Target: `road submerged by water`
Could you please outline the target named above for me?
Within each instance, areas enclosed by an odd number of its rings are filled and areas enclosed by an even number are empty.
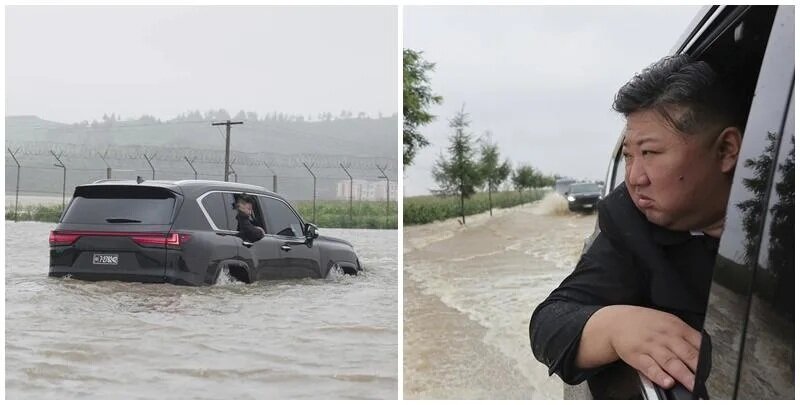
[[[200,287],[114,282],[88,282],[48,277],[48,233],[56,224],[6,221],[6,399],[263,399],[286,398],[311,399],[396,399],[398,386],[397,310],[397,231],[324,229],[320,233],[352,241],[366,270],[356,277],[336,273],[323,280],[265,281],[247,285],[222,276],[216,286]]]
[[[493,217],[486,213],[467,217],[465,227],[453,220],[404,228],[404,399],[559,399],[563,397],[563,385],[557,376],[549,377],[545,366],[536,361],[531,352],[528,334],[528,326],[532,311],[572,270],[580,255],[584,240],[593,231],[596,215],[572,214],[566,208],[566,201],[555,193],[538,202],[502,210],[496,210]]]

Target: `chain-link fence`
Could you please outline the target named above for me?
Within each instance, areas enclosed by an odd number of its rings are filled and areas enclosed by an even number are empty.
[[[393,228],[397,227],[397,160],[388,158],[326,155],[285,155],[232,151],[230,156],[229,181],[257,185],[280,194],[294,203],[305,219],[324,227],[348,227]],[[80,145],[50,144],[8,146],[6,154],[6,219],[30,219],[35,208],[44,206],[61,208],[67,204],[75,187],[102,179],[187,180],[224,180],[224,152],[206,150],[156,147],[122,146],[90,149]]]

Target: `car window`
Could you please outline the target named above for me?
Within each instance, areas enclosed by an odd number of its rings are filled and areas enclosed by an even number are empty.
[[[154,225],[171,223],[175,201],[175,196],[167,190],[158,188],[122,186],[92,186],[80,188],[77,190],[61,222],[66,223],[91,224],[107,224],[118,223]]]
[[[777,134],[771,135],[770,142],[758,164],[774,167],[766,213],[753,285],[748,322],[744,342],[737,399],[794,399],[794,376],[793,369],[794,347],[794,169],[794,101],[792,100],[777,154],[777,164],[773,166],[771,158],[779,140]],[[753,182],[768,182],[769,173],[756,171],[759,177],[752,179]]]
[[[223,193],[213,192],[206,195],[200,202],[212,222],[212,225],[218,229],[224,230],[227,229],[228,224],[227,213],[227,206],[225,203]]]
[[[783,128],[785,114],[793,82],[793,10],[787,6],[775,16],[775,24],[769,24],[772,29],[763,59],[747,121],[742,147],[736,168],[726,213],[725,228],[721,238],[710,290],[704,325],[708,338],[700,352],[710,352],[710,357],[702,361],[699,369],[711,368],[706,379],[698,372],[699,385],[703,384],[709,398],[716,399],[736,399],[740,381],[739,363],[742,358],[742,346],[748,319],[748,310],[764,223],[765,206],[769,189],[769,181],[761,179],[773,173],[776,136]],[[772,377],[761,374],[751,383],[756,384]],[[790,10],[791,16],[779,15]]]
[[[237,212],[235,205],[235,194],[230,192],[221,193],[223,200],[223,205],[225,208],[227,216],[227,225],[226,230],[237,231],[238,225],[236,218]]]
[[[284,236],[297,237],[303,236],[302,227],[301,222],[295,213],[283,202],[277,199],[264,196],[260,197],[261,204],[266,216],[268,224],[268,229],[267,233]]]

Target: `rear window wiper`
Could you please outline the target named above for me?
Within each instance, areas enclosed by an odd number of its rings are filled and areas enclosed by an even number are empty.
[[[142,221],[140,220],[124,218],[105,218],[106,222],[113,223],[141,223]]]

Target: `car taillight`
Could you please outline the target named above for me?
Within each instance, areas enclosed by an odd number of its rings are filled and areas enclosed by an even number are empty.
[[[175,249],[180,249],[182,244],[187,242],[191,236],[187,234],[171,233],[167,235],[151,235],[131,236],[131,239],[138,244],[142,246],[153,247],[165,247]]]
[[[50,232],[49,241],[50,246],[59,246],[72,245],[82,235],[71,233],[62,233],[51,230]]]

